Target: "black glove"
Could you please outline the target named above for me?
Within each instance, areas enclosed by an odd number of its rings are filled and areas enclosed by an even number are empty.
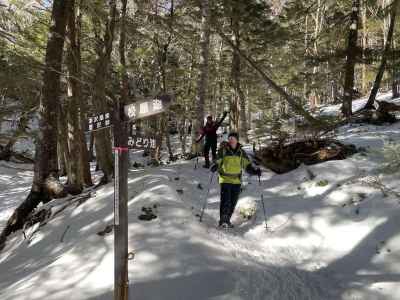
[[[229,112],[228,111],[224,111],[223,115],[225,116],[228,115]]]
[[[210,171],[214,173],[215,172],[218,170],[218,165],[217,164],[213,164],[210,169]]]
[[[261,176],[261,169],[259,168],[254,168],[254,166],[250,164],[249,164],[247,168],[246,167],[246,171],[251,175],[254,175]]]

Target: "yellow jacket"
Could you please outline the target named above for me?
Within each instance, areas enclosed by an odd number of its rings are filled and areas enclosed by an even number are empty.
[[[241,184],[242,170],[246,170],[249,174],[256,174],[256,171],[251,164],[251,162],[240,144],[238,144],[236,149],[232,149],[227,142],[223,142],[220,146],[217,157],[217,162],[219,177],[219,183]]]

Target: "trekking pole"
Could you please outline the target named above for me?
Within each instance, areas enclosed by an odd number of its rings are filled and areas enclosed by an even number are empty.
[[[196,170],[198,168],[199,160],[199,152],[200,154],[199,149],[199,145],[197,142],[195,145],[196,157],[196,159],[194,169]]]
[[[194,169],[196,170],[198,166],[198,157],[199,153],[198,148],[198,144],[196,143],[194,147],[196,148],[192,149],[195,151],[196,155],[196,159],[194,165]]]
[[[261,191],[261,199],[263,211],[265,223],[265,228],[268,229],[267,223],[267,219],[265,206],[264,201],[263,193]],[[259,181],[259,185],[261,188],[261,178],[262,177],[258,176]]]
[[[202,222],[202,220],[207,204],[212,182],[213,182],[214,172],[212,172],[210,176],[210,180],[206,196],[204,200],[202,210],[200,216],[199,221]]]

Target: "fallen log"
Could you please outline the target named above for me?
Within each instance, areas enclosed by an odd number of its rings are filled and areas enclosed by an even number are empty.
[[[0,251],[4,249],[8,235],[20,229],[23,229],[24,236],[29,239],[36,231],[40,227],[44,225],[68,207],[76,204],[77,207],[93,196],[95,196],[94,190],[97,188],[93,187],[88,189],[83,193],[76,196],[72,196],[62,199],[51,200],[48,196],[40,193],[31,191],[26,200],[17,208],[9,219],[6,226],[0,234]],[[33,234],[26,234],[27,229],[38,223],[41,224],[34,230],[30,230]],[[36,210],[35,209],[40,202],[47,203]]]
[[[341,160],[357,152],[355,145],[347,145],[343,144],[338,141],[330,139],[318,140],[297,141],[286,145],[274,145],[264,148],[263,148],[255,153],[261,164],[275,172],[281,174],[294,170],[302,164],[311,165],[331,160]]]
[[[396,105],[395,103],[384,101],[376,102],[378,106],[376,109],[364,109],[360,111],[352,117],[352,122],[357,123],[364,123],[376,125],[392,124],[398,121],[394,113],[400,111],[400,105]]]
[[[400,105],[396,105],[395,103],[385,101],[381,101],[379,102],[378,103],[378,108],[377,110],[381,112],[388,112],[386,113],[400,111]]]

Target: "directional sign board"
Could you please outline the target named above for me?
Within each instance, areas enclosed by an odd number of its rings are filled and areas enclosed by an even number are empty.
[[[156,97],[144,100],[140,100],[134,103],[126,105],[124,108],[125,115],[131,120],[136,120],[148,117],[164,112],[168,107],[171,103],[171,96],[167,95],[162,95]]]
[[[112,114],[108,112],[107,113],[103,113],[89,117],[87,122],[85,131],[94,131],[106,128],[112,126]]]
[[[133,135],[128,138],[128,147],[131,149],[156,149],[157,145],[157,138],[154,136]]]

